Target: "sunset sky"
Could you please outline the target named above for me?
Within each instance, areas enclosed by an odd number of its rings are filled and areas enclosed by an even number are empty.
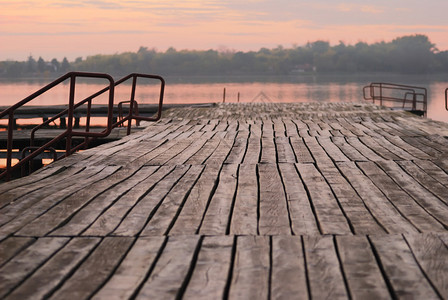
[[[38,0],[0,0],[0,59],[26,60],[30,54],[37,59],[40,55],[46,60],[66,57],[70,60],[96,54],[111,54],[137,50],[141,46],[164,51],[171,46],[177,49],[258,50],[263,47],[272,48],[281,45],[285,47],[300,46],[310,41],[327,40],[333,45],[342,41],[349,45],[362,41],[371,43],[411,34],[426,34],[439,50],[448,50],[448,1],[442,0],[314,0],[310,1],[292,0],[167,0],[160,1],[144,0],[98,1]]]

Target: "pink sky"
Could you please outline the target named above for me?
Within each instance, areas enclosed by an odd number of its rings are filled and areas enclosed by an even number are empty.
[[[288,0],[183,0],[146,1],[136,0],[104,1],[32,0],[25,1],[0,0],[0,59],[26,60],[29,55],[40,56],[47,60],[66,57],[70,60],[96,54],[110,54],[137,50],[141,46],[165,51],[169,46],[178,49],[212,49],[257,50],[263,47],[271,48],[281,45],[286,47],[305,45],[308,41],[325,40],[336,45],[340,40],[350,45],[360,41],[371,43],[384,40],[389,41],[400,36],[414,34],[425,34],[441,50],[448,50],[448,1],[432,0],[421,1],[411,0],[378,0],[374,1],[344,0],[316,0],[310,1]]]

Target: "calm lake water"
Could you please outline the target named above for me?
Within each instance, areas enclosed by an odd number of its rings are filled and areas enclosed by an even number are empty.
[[[429,76],[378,74],[363,74],[361,75],[321,76],[306,75],[302,76],[274,77],[265,77],[251,78],[247,77],[209,78],[167,78],[164,103],[199,103],[222,102],[224,87],[226,91],[226,102],[238,102],[238,95],[240,102],[357,102],[362,102],[362,87],[372,82],[388,82],[421,86],[428,88],[428,117],[440,121],[448,122],[448,113],[445,109],[445,97],[444,92],[448,85],[448,75]],[[51,80],[27,81],[0,81],[0,105],[5,106],[14,104],[49,83]],[[44,95],[32,101],[29,105],[46,105],[67,104],[69,84],[62,84]],[[157,103],[159,86],[142,81],[137,88],[136,100],[140,103]],[[81,82],[77,83],[76,98],[81,100],[104,87],[105,82],[96,80],[97,81]],[[130,93],[130,85],[121,85],[116,88],[116,102],[128,100]],[[107,96],[101,96],[96,99],[94,103],[107,103]]]

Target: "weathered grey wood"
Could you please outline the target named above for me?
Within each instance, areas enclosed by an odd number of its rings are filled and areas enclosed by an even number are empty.
[[[121,260],[133,242],[134,239],[129,237],[106,237],[86,260],[82,264],[69,279],[67,279],[61,287],[52,295],[50,299],[76,298],[77,299],[88,299],[106,280],[110,276]]]
[[[273,137],[270,137],[264,136],[264,130],[263,132],[263,136],[261,140],[261,152],[260,163],[276,163],[277,161],[277,156],[276,149]]]
[[[315,137],[305,137],[304,140],[307,146],[315,160],[317,164],[317,165],[324,164],[332,164],[332,160],[331,159],[322,147],[317,141]]]
[[[365,157],[357,150],[347,142],[343,136],[339,136],[337,137],[332,137],[332,140],[335,145],[352,161],[365,161],[368,159]]]
[[[289,220],[289,215],[287,205],[287,201],[282,182],[276,164],[259,164],[258,168],[259,178],[259,191],[260,195],[259,214],[259,232],[261,235],[284,234],[291,234],[291,230]]]
[[[270,252],[269,237],[257,236],[239,236],[237,239],[237,245],[233,270],[232,278],[230,286],[229,295],[229,299],[267,299],[269,291],[268,290],[270,259],[269,250]]]
[[[138,234],[143,228],[155,209],[167,195],[167,191],[171,190],[173,187],[188,170],[189,166],[178,166],[168,175],[156,184],[152,190],[147,194],[143,196],[129,212],[121,222],[117,229],[113,233],[114,235],[125,236],[133,236]]]
[[[261,141],[260,137],[255,134],[254,135],[251,131],[251,134],[248,140],[248,143],[246,152],[243,163],[246,164],[255,164],[259,162],[261,146]]]
[[[418,165],[422,170],[436,180],[445,186],[448,186],[448,174],[446,173],[433,162],[432,161],[422,160],[413,160],[414,164]]]
[[[308,296],[306,276],[306,270],[302,245],[300,237],[272,236],[272,268],[271,287],[271,299],[309,299]]]
[[[371,149],[365,145],[360,141],[358,137],[347,137],[347,142],[354,148],[358,151],[365,157],[369,160],[374,161],[379,161],[384,159],[384,158],[380,156]]]
[[[311,198],[312,204],[318,220],[320,229],[323,234],[351,234],[351,230],[349,226],[346,218],[340,208],[338,201],[334,196],[329,186],[314,165],[310,164],[295,164],[303,180],[309,194]]]
[[[228,236],[214,236],[210,237],[205,237],[202,243],[196,264],[190,280],[183,296],[186,299],[223,299],[231,264],[233,242],[235,238]]]
[[[143,196],[155,185],[163,178],[173,170],[173,167],[162,166],[157,171],[134,187],[122,196],[110,207],[99,216],[96,220],[87,230],[82,233],[82,235],[103,236],[107,235],[113,231],[120,223],[122,219],[126,214],[135,204]]]
[[[276,136],[275,138],[275,142],[278,160],[279,163],[295,163],[296,161],[293,149],[292,148],[287,137],[283,136]]]
[[[357,168],[355,164],[351,163],[342,163],[337,163],[337,166],[344,176],[350,183],[357,192],[373,216],[382,226],[386,230],[390,233],[415,233],[419,231],[404,217],[400,213],[390,202],[378,188]]]
[[[176,214],[181,208],[182,203],[192,188],[194,184],[203,171],[204,167],[196,165],[191,167],[187,172],[167,195],[160,206],[140,234],[140,236],[162,235],[167,233],[171,225],[175,220]]]
[[[409,245],[420,266],[423,270],[428,278],[441,296],[443,298],[448,298],[448,282],[447,278],[448,272],[448,249],[444,243],[439,238],[433,234],[425,234],[423,235],[405,235],[405,238]]]
[[[317,140],[331,158],[335,161],[350,161],[347,157],[328,137],[318,137]]]
[[[258,223],[257,209],[258,203],[258,183],[256,171],[256,165],[244,164],[240,166],[238,174],[238,183],[236,196],[231,221],[230,234],[239,235],[257,235]]]
[[[369,148],[383,158],[387,160],[391,160],[412,159],[412,158],[408,153],[408,156],[404,158],[403,157],[396,154],[397,153],[394,153],[398,151],[392,152],[392,147],[384,145],[386,141],[383,137],[383,141],[380,141],[381,138],[374,138],[367,136],[362,136],[364,137],[359,137],[359,140]]]
[[[229,225],[230,216],[232,208],[233,200],[237,186],[237,182],[238,164],[224,164],[219,175],[219,183],[211,199],[203,220],[199,233],[203,235],[222,235],[226,234],[227,228]]]
[[[291,137],[290,140],[291,140],[291,144],[293,148],[295,155],[297,159],[298,163],[314,163],[314,160],[312,156],[304,142],[302,138],[295,137]]]
[[[133,174],[136,170],[120,170],[113,174],[118,168],[111,169],[111,175],[93,184],[84,186],[86,188],[81,188],[75,193],[66,198],[55,206],[33,221],[22,228],[17,234],[36,236],[41,236],[51,231],[66,220],[83,206],[100,193],[105,191],[114,185]]]
[[[110,279],[107,282],[95,295],[92,299],[129,299],[143,282],[152,265],[154,264],[157,256],[164,242],[165,238],[161,237],[140,237],[134,244]]]
[[[407,174],[398,166],[392,162],[381,162],[380,165],[384,171],[388,174],[407,192],[429,213],[434,217],[440,222],[447,226],[448,226],[448,206],[440,199],[435,196],[416,182],[414,179]]]
[[[337,257],[336,250],[334,245],[332,236],[307,236],[303,238],[308,276],[310,293],[311,298],[320,299],[347,299],[348,296],[341,271],[340,263]]]
[[[247,143],[248,143],[247,138],[236,138],[231,150],[225,161],[226,164],[236,164],[241,163],[244,157],[246,151]]]
[[[418,149],[428,155],[432,158],[436,158],[441,157],[443,152],[437,150],[437,149],[427,145],[427,144],[423,143],[421,137],[414,137],[400,136],[401,139],[408,144]],[[431,143],[429,139],[425,139],[429,145]]]
[[[143,285],[137,296],[138,298],[153,299],[174,299],[180,290],[190,267],[192,263],[193,257],[199,241],[199,236],[189,236],[187,237],[169,237],[167,244],[163,251],[147,281]]]
[[[169,233],[169,234],[176,235],[195,234],[199,228],[208,203],[209,199],[212,194],[220,170],[215,166],[207,165],[204,171],[191,191],[175,223]]]
[[[411,298],[438,299],[437,295],[421,271],[411,252],[411,251],[401,235],[385,235],[381,236],[374,236],[370,237],[374,245],[376,251],[380,257],[381,263],[388,280],[392,286],[395,295],[400,298]]]
[[[28,275],[34,271],[52,255],[56,252],[68,242],[69,238],[41,238],[20,253],[0,268],[0,297],[3,298],[25,279]]]
[[[10,222],[4,225],[0,229],[0,234],[7,234],[12,233],[18,230],[30,222],[53,206],[60,201],[65,198],[78,191],[80,188],[85,187],[85,182],[76,182],[65,188],[49,195],[42,195],[36,194],[36,198],[32,200],[38,200],[35,204],[30,207],[30,209],[27,209],[26,213],[21,214]],[[118,167],[111,166],[104,168],[100,168],[100,172],[89,177],[89,183],[94,183],[110,175],[118,169]],[[94,173],[98,171],[99,170],[94,170]],[[14,213],[18,213],[15,210]]]
[[[389,199],[400,212],[422,232],[435,231],[439,231],[444,230],[443,226],[414,201],[412,201],[407,193],[403,191],[399,185],[395,184],[393,180],[385,173],[373,162],[359,162],[358,165],[360,168]],[[390,164],[395,164],[394,162],[390,162]]]
[[[101,214],[124,194],[140,182],[147,178],[156,171],[158,167],[154,166],[145,166],[130,177],[120,182],[116,185],[103,192],[96,197],[92,201],[82,208],[62,226],[50,233],[50,235],[59,236],[77,236],[96,220]]]
[[[418,167],[412,162],[408,161],[402,161],[397,163],[411,176],[424,187],[439,198],[446,204],[448,205],[448,186],[440,183],[436,180],[430,176]]]
[[[185,163],[186,164],[196,165],[197,164],[202,164],[215,150],[218,146],[220,142],[220,141],[216,135],[215,137],[208,139],[201,149],[190,157]]]
[[[385,231],[374,218],[362,200],[353,188],[334,165],[330,165],[326,166],[322,166],[321,169],[322,174],[331,188],[341,207],[349,221],[351,228],[355,234],[375,234],[386,233]]]
[[[22,237],[10,237],[3,240],[1,241],[0,246],[0,267],[6,262],[13,257],[18,253],[35,241],[35,239],[34,238]]]
[[[386,299],[391,297],[372,250],[370,246],[369,242],[365,236],[336,236],[336,243],[342,266],[347,282],[351,297],[354,299]]]
[[[227,134],[225,138],[221,139],[220,143],[211,156],[207,158],[207,159],[205,163],[210,165],[215,164],[215,165],[220,164],[218,165],[222,164],[228,155],[232,147],[235,138],[236,132],[233,133],[228,135]]]
[[[317,224],[316,217],[313,212],[312,209],[311,199],[309,199],[306,191],[294,165],[295,164],[279,164],[279,167],[285,188],[286,196],[288,203],[289,213],[291,221],[292,232],[297,235],[312,235],[319,234],[319,229]]]
[[[65,278],[91,251],[101,240],[98,238],[74,238],[34,273],[28,278],[6,298],[9,299],[25,299],[31,296],[40,300],[57,288],[58,284],[62,283]]]

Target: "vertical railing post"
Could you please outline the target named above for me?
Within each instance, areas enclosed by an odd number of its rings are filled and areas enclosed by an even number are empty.
[[[382,104],[383,100],[382,95],[382,83],[380,83],[380,106],[384,105]]]
[[[7,155],[6,176],[6,180],[9,181],[11,177],[12,159],[13,138],[14,111],[12,109],[9,113],[8,125],[8,129],[7,150]]]
[[[133,75],[132,86],[131,95],[129,111],[129,118],[128,123],[127,134],[128,136],[131,132],[131,130],[133,115],[134,106],[136,87],[137,81],[137,77],[135,74]]]
[[[66,140],[66,156],[69,156],[71,153],[72,136],[73,126],[74,106],[74,102],[75,90],[76,79],[75,75],[71,75],[70,80],[70,89],[69,102],[68,113],[67,128],[66,133],[67,131]]]

